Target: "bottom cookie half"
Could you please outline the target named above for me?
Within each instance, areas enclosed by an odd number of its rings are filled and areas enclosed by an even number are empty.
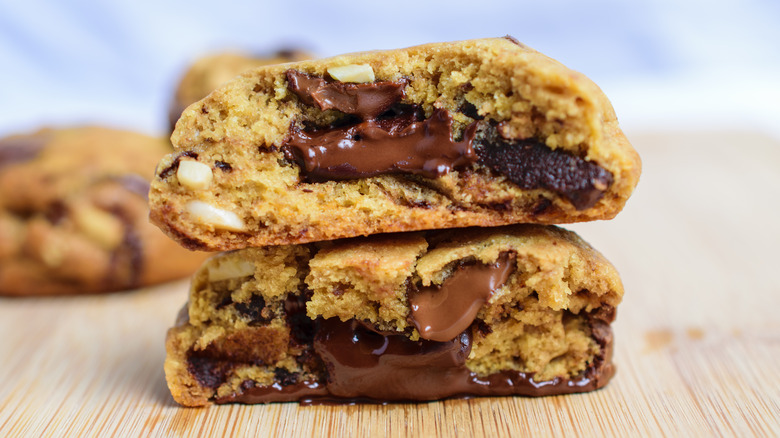
[[[601,255],[572,233],[555,227],[514,226],[498,228],[378,236],[319,244],[256,248],[222,254],[209,260],[194,277],[190,298],[167,337],[166,379],[176,402],[196,407],[212,403],[429,401],[451,397],[513,395],[538,396],[590,391],[604,386],[613,375],[611,323],[623,291],[617,272]]]

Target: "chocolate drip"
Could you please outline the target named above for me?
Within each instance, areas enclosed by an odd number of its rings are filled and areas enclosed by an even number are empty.
[[[327,398],[329,393],[326,384],[315,381],[305,381],[296,383],[289,385],[283,385],[276,383],[269,386],[256,386],[250,381],[242,390],[242,392],[228,396],[217,398],[216,403],[240,403],[253,404],[275,402],[289,402],[296,401],[304,403],[323,398]]]
[[[315,350],[322,358],[328,369],[328,388],[331,395],[344,398],[368,398],[393,400],[401,398],[427,400],[446,396],[447,385],[453,371],[462,369],[471,348],[471,333],[465,332],[448,342],[412,341],[401,335],[384,335],[373,332],[357,321],[343,323],[333,318],[323,322],[314,342]]]
[[[516,254],[507,252],[501,254],[496,262],[491,265],[478,264],[461,265],[438,287],[426,287],[410,294],[411,314],[410,319],[418,330],[422,338],[435,341],[449,341],[470,326],[483,304],[488,300],[495,290],[504,285],[515,268],[514,259]]]
[[[593,339],[600,345],[601,351],[583,373],[573,378],[558,377],[545,381],[535,381],[533,373],[508,370],[482,377],[467,369],[465,362],[471,348],[471,328],[449,342],[412,341],[403,335],[378,334],[359,321],[342,322],[335,318],[321,321],[315,341],[315,349],[326,363],[328,374],[327,386],[318,382],[304,381],[285,386],[279,383],[261,387],[249,382],[235,395],[215,398],[217,403],[256,403],[294,401],[303,401],[307,403],[368,401],[373,402],[437,400],[452,397],[520,395],[525,396],[541,396],[591,391],[603,387],[615,373],[611,362],[612,350],[612,333],[609,324],[588,314],[588,321]],[[207,368],[202,380],[210,382],[211,376],[221,374],[224,370],[219,365]]]
[[[511,181],[523,189],[532,189],[543,188],[557,193],[568,199],[579,210],[590,208],[600,200],[613,181],[612,174],[598,165],[559,149],[553,150],[535,140],[507,140],[494,135],[481,141],[481,145],[476,147],[480,162],[500,174],[504,175]]]

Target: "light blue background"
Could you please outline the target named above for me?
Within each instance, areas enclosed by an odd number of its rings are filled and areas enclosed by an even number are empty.
[[[695,128],[752,129],[780,136],[780,0],[670,1],[560,1],[534,2],[481,0],[438,2],[421,0],[384,2],[312,1],[99,1],[95,0],[27,1],[0,0],[0,134],[31,130],[43,124],[101,123],[159,134],[165,132],[167,107],[176,81],[189,62],[206,52],[231,48],[259,52],[272,50],[280,45],[301,45],[323,56],[346,52],[409,46],[427,42],[510,35],[594,79],[610,97],[626,130]]]

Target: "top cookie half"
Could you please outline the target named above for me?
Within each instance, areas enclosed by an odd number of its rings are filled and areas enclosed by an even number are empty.
[[[195,249],[224,250],[268,245],[300,243],[387,232],[525,223],[555,224],[612,218],[620,211],[640,178],[640,159],[619,128],[613,108],[599,88],[586,77],[507,37],[425,45],[405,49],[345,55],[326,59],[266,66],[245,73],[184,110],[172,138],[176,151],[160,161],[150,192],[151,220],[185,246]]]

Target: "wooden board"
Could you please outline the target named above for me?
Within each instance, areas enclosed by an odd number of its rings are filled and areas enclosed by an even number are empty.
[[[667,133],[629,136],[645,160],[642,181],[626,208],[615,220],[571,226],[615,263],[622,275],[627,290],[615,324],[617,377],[605,389],[588,394],[542,398],[485,398],[417,404],[301,407],[295,404],[229,405],[198,409],[178,408],[167,391],[162,370],[164,333],[187,296],[187,281],[131,292],[92,297],[0,300],[0,436],[310,436],[316,434],[339,436],[491,436],[549,435],[564,436],[689,435],[780,436],[780,144],[759,134],[725,133]]]

